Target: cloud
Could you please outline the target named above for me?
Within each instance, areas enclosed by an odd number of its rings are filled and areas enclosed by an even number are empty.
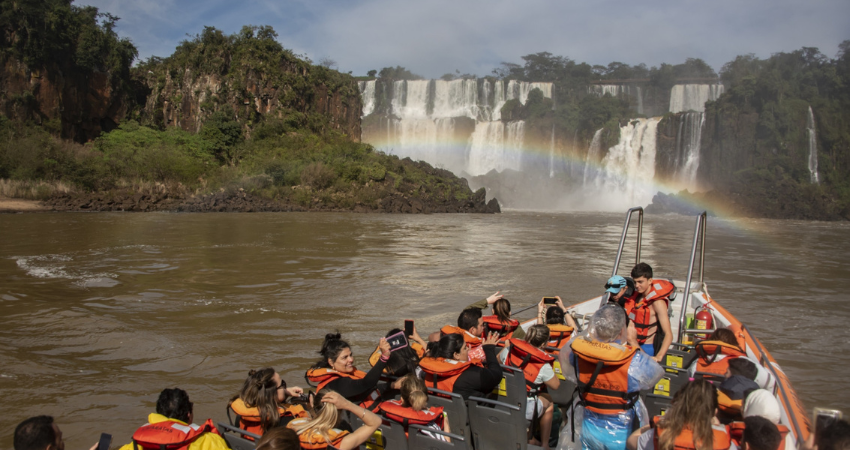
[[[315,60],[327,56],[337,61],[341,70],[362,74],[371,69],[400,65],[430,78],[456,71],[486,75],[502,61],[521,62],[520,56],[545,50],[581,62],[607,65],[611,60],[634,64],[680,63],[690,56],[704,59],[717,69],[740,54],[754,53],[763,58],[775,52],[796,50],[804,46],[818,47],[829,56],[834,56],[838,43],[850,37],[850,2],[843,0],[754,0],[746,2],[723,0],[709,2],[692,0],[647,2],[615,0],[529,0],[522,2],[507,0],[430,0],[422,3],[402,0],[250,0],[239,2],[216,0],[150,1],[92,0],[87,2],[122,17],[117,30],[137,43],[141,56],[168,56],[186,33],[199,33],[206,24],[232,34],[246,24],[271,25],[279,32],[281,44],[297,53],[305,53]]]

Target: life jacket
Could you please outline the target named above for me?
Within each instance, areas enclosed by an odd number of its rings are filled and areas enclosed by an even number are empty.
[[[235,414],[235,419],[230,421],[232,425],[249,432],[259,435],[263,434],[259,410],[257,407],[247,407],[241,398],[237,398],[228,405],[228,417],[230,420],[230,410]],[[288,416],[298,418],[310,417],[301,405],[285,405],[288,407],[284,408],[279,406],[278,410],[280,417]],[[246,439],[252,440],[254,439],[244,435]]]
[[[384,416],[388,419],[402,424],[407,434],[408,424],[423,425],[427,425],[435,423],[442,429],[443,407],[434,406],[424,410],[419,411],[415,411],[411,408],[402,406],[403,400],[390,400],[382,403],[380,409]]]
[[[602,414],[614,414],[630,409],[639,397],[639,392],[628,392],[628,370],[637,348],[610,343],[603,343],[596,341],[588,341],[583,337],[579,337],[572,342],[571,347],[577,359],[576,376],[581,403],[590,411]]]
[[[465,343],[469,345],[469,359],[477,359],[484,360],[486,356],[483,350],[483,339],[473,335],[459,327],[456,326],[446,325],[440,329],[441,337],[450,334],[460,334],[464,339]]]
[[[733,422],[728,426],[731,439],[739,448],[742,448],[742,444],[743,434],[746,427],[744,422]],[[785,447],[785,441],[786,437],[790,431],[787,426],[780,424],[775,424],[780,434],[781,439],[779,444],[777,450],[783,450]]]
[[[536,393],[540,388],[542,384],[536,384],[535,381],[542,367],[547,364],[551,365],[555,359],[542,350],[533,346],[526,341],[512,338],[508,341],[510,346],[509,353],[505,363],[510,366],[522,369],[526,382],[526,388],[529,393]]]
[[[327,441],[324,436],[316,432],[312,432],[308,430],[298,434],[299,439],[302,449],[311,450],[320,450],[327,449],[330,444],[335,447],[339,447],[344,437],[350,432],[333,428],[327,431],[330,442]],[[297,431],[297,428],[309,422],[309,419],[296,419],[288,424],[287,427]]]
[[[410,348],[414,351],[419,358],[422,358],[425,352],[425,349],[418,342],[410,340],[409,343]],[[369,361],[371,366],[375,366],[378,362],[381,356],[380,348],[376,348],[370,356]],[[383,372],[388,373],[386,367]]]
[[[696,372],[705,372],[724,375],[728,369],[729,361],[734,358],[747,355],[737,346],[720,341],[701,341],[696,344],[695,349],[698,356]],[[723,358],[718,359],[718,355],[723,355]]]
[[[495,332],[499,333],[500,339],[498,345],[503,347],[505,343],[511,338],[513,333],[519,325],[518,320],[511,319],[506,323],[501,322],[496,314],[482,317],[482,319],[484,326],[483,337],[486,337],[487,334],[491,332]]]
[[[561,324],[548,324],[547,327],[549,328],[550,334],[548,345],[549,347],[562,348],[569,340],[575,328]]]
[[[740,419],[742,418],[742,414],[744,399],[734,399],[718,388],[717,392],[718,404],[718,410],[729,417]]]
[[[146,424],[135,431],[132,437],[133,445],[133,449],[178,450],[187,449],[189,445],[205,433],[210,433],[219,434],[217,429],[210,418],[201,426],[194,424],[187,425],[179,421],[169,420],[161,422]]]
[[[631,300],[633,307],[627,309],[627,313],[634,323],[637,334],[637,342],[642,345],[645,344],[647,340],[655,335],[658,331],[658,325],[657,316],[655,322],[650,323],[652,313],[649,306],[656,301],[666,301],[669,307],[668,297],[674,292],[676,288],[671,282],[661,279],[654,279],[650,290],[643,299],[638,301],[636,291]],[[651,328],[656,328],[650,333]]]
[[[420,362],[420,367],[425,375],[424,380],[428,386],[441,390],[449,392],[453,392],[453,387],[458,377],[472,365],[482,366],[480,360],[471,360],[464,362],[443,358],[425,357]]]
[[[728,428],[722,425],[712,425],[712,450],[726,450],[730,448],[732,442]],[[689,427],[685,427],[676,438],[674,442],[674,450],[696,450],[693,433]],[[664,430],[659,424],[660,416],[655,416],[652,420],[652,424],[655,429],[654,438],[654,449],[659,450],[659,437],[663,434]]]
[[[317,393],[331,382],[342,377],[350,378],[356,380],[363,379],[367,373],[355,369],[353,373],[343,373],[330,368],[315,368],[307,371],[306,376],[307,380],[313,383],[317,383],[316,390]],[[376,389],[371,392],[367,398],[359,403],[360,406],[373,412],[376,412],[381,401],[381,393]]]

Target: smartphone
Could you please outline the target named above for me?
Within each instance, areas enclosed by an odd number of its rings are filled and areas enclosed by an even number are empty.
[[[815,407],[813,410],[813,422],[815,426],[815,442],[817,445],[817,439],[822,433],[823,429],[842,418],[842,412],[837,410]]]
[[[551,305],[552,305],[556,304],[558,299],[555,297],[543,297],[543,300],[544,304]]]
[[[405,336],[412,336],[414,331],[414,321],[412,320],[407,320],[407,318],[404,322],[404,328]]]
[[[111,444],[112,438],[111,434],[102,433],[99,440],[97,447],[97,450],[109,450]]]
[[[389,350],[392,352],[404,348],[408,346],[408,342],[406,337],[403,332],[399,332],[386,338],[386,340],[390,345],[391,349]]]

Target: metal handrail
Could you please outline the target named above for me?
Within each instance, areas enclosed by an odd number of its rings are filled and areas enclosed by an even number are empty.
[[[707,212],[705,210],[697,217],[692,247],[684,292],[682,305],[679,318],[679,329],[677,342],[682,342],[684,334],[684,323],[686,311],[690,301],[689,297],[691,286],[691,281],[696,257],[697,245],[700,242],[700,283],[703,283],[704,270],[705,238],[705,232],[707,216]]]
[[[790,408],[791,403],[788,395],[773,365],[767,356],[757,339],[750,333],[748,328],[745,324],[741,324],[743,330],[752,337],[760,356],[759,357],[764,367],[768,369],[773,377],[785,404]],[[786,415],[791,419],[798,445],[799,445],[803,442],[801,429],[793,413],[786,410]]]
[[[641,240],[642,235],[643,217],[644,212],[642,207],[632,207],[627,212],[623,230],[619,245],[615,262],[611,276],[617,275],[619,265],[627,234],[630,224],[631,217],[634,212],[639,212],[636,252],[635,263],[636,264],[640,263]]]

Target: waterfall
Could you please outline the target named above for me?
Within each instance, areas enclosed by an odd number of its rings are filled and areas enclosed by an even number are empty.
[[[376,80],[372,80],[368,81],[360,81],[358,84],[362,100],[362,117],[368,116],[374,111],[375,105],[375,92]]]
[[[676,164],[677,172],[676,177],[681,184],[694,192],[698,188],[697,181],[697,172],[699,167],[700,157],[701,133],[705,120],[704,113],[696,112],[684,113],[681,118],[679,136],[677,136],[677,159]]]
[[[554,179],[555,173],[555,124],[553,123],[551,134],[550,146],[549,169],[549,177]]]
[[[500,121],[480,122],[476,124],[475,130],[470,138],[470,146],[468,172],[472,175],[482,175],[492,170],[502,171],[508,169],[521,170],[521,153],[524,136],[524,121],[511,122],[506,125]]]
[[[468,117],[474,119],[478,118],[479,105],[478,96],[477,80],[471,79],[461,79],[452,81],[436,80],[434,82],[435,88],[433,117],[443,118],[452,117]]]
[[[814,184],[819,184],[817,148],[815,123],[814,122],[814,117],[812,109],[810,105],[808,109],[807,123],[808,145],[809,154],[808,161],[808,167],[810,174],[810,181]]]
[[[595,170],[594,165],[598,162],[600,154],[601,139],[602,127],[594,133],[585,161],[583,177],[583,185],[587,186],[589,175],[593,174]]]
[[[672,86],[671,93],[669,111],[673,113],[684,112],[689,111],[704,112],[706,101],[715,101],[723,93],[724,89],[723,84],[715,84],[711,85],[707,84],[681,84]]]
[[[588,86],[588,92],[597,95],[601,97],[608,94],[614,97],[634,97],[636,101],[636,112],[641,115],[644,114],[644,108],[643,103],[642,90],[640,86],[620,85],[610,84],[612,85],[592,85]]]

